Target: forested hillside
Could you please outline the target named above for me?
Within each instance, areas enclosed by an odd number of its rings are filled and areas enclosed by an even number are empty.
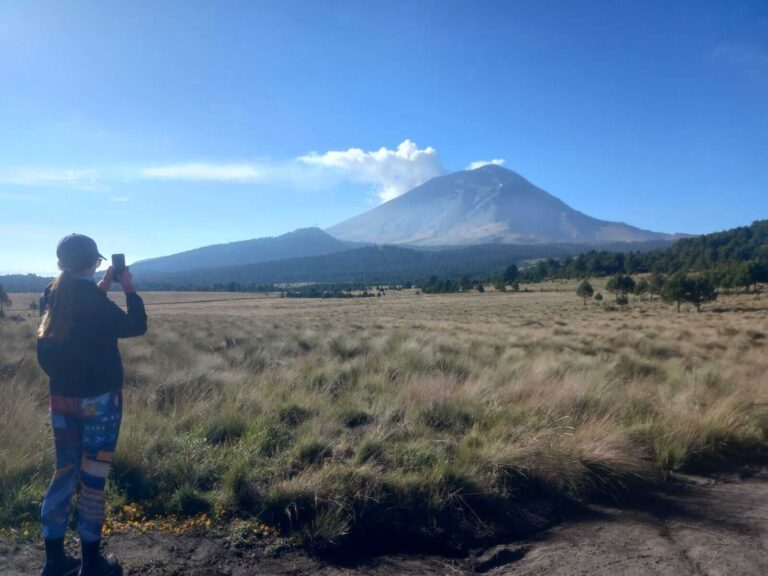
[[[266,284],[306,282],[321,283],[407,283],[434,275],[451,277],[467,275],[474,278],[482,278],[503,270],[508,263],[545,258],[564,258],[575,255],[586,249],[582,244],[521,245],[517,244],[494,244],[430,251],[391,246],[371,246],[328,255],[283,260],[249,265],[199,269],[178,273],[150,274],[136,274],[135,279],[146,289],[183,289],[210,288],[216,285],[237,285],[237,290]],[[654,249],[665,241],[631,244],[638,249]],[[615,247],[626,245],[619,243]]]
[[[43,277],[32,274],[23,275],[19,274],[13,274],[9,275],[4,275],[0,276],[0,283],[8,293],[29,292],[40,292],[52,281],[52,277]]]
[[[680,272],[708,272],[718,278],[718,286],[747,285],[751,282],[764,280],[768,270],[768,220],[761,220],[747,226],[710,234],[682,239],[667,248],[643,252],[589,251],[576,256],[542,261],[522,271],[521,280],[537,281],[549,278],[567,278],[655,272],[669,274]]]

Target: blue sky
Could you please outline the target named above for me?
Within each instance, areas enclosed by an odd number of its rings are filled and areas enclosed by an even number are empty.
[[[92,235],[105,253],[124,251],[130,261],[209,244],[283,233],[307,225],[329,226],[373,207],[436,174],[495,159],[589,215],[660,231],[702,233],[749,223],[768,216],[768,9],[766,1],[448,1],[121,2],[42,2],[4,1],[0,24],[0,272],[54,273],[56,240],[72,230]]]

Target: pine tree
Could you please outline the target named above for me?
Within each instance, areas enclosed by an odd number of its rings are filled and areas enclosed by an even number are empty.
[[[650,284],[647,280],[643,278],[637,282],[633,291],[636,296],[640,297],[650,291]]]
[[[695,278],[686,278],[686,290],[685,297],[686,301],[693,303],[696,307],[699,312],[703,303],[712,301],[717,298],[717,292],[715,287],[709,279],[705,277],[699,277]]]
[[[606,285],[606,289],[614,293],[616,299],[616,303],[623,307],[628,303],[628,294],[634,289],[636,284],[634,280],[631,276],[620,274],[618,274],[609,279]]]
[[[583,298],[584,305],[586,308],[587,299],[592,297],[594,293],[594,289],[588,280],[584,279],[578,287],[576,292],[579,297]]]
[[[661,294],[662,299],[666,302],[675,302],[677,306],[677,312],[680,312],[680,304],[685,299],[686,289],[686,276],[682,273],[677,273],[666,280],[662,289]]]
[[[514,284],[518,280],[519,276],[519,270],[516,264],[512,264],[506,268],[503,274],[502,278],[505,284]]]
[[[653,302],[653,298],[654,294],[657,296],[661,296],[661,292],[664,287],[665,280],[664,275],[657,272],[652,272],[648,280],[648,292],[651,296],[651,302]]]

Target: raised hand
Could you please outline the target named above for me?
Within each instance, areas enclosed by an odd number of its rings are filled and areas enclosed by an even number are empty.
[[[97,283],[97,287],[106,293],[108,293],[111,288],[112,284],[114,280],[114,276],[112,267],[110,266],[106,271],[104,275],[101,280]]]
[[[123,289],[124,293],[132,293],[136,291],[134,285],[133,287],[132,275],[128,267],[126,267],[119,281]]]

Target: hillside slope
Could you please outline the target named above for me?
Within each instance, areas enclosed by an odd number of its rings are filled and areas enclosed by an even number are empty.
[[[352,249],[355,244],[339,240],[317,228],[305,228],[275,237],[265,237],[249,240],[207,246],[179,253],[137,262],[130,266],[134,274],[142,275],[166,272],[174,272],[202,268],[242,265],[293,258],[322,255]]]
[[[514,262],[540,258],[563,258],[580,253],[591,246],[578,244],[524,245],[514,244],[492,244],[431,251],[395,246],[369,246],[321,256],[299,258],[245,265],[191,270],[178,273],[146,274],[136,275],[137,282],[150,289],[194,287],[211,287],[216,284],[237,283],[243,285],[308,282],[327,283],[397,283],[425,279],[432,275],[444,277],[484,277],[497,272]],[[666,244],[662,242],[613,245],[617,250],[621,245],[636,250],[649,250]]]
[[[598,220],[576,210],[528,181],[517,173],[497,165],[487,165],[477,169],[457,172],[434,178],[406,193],[367,212],[326,229],[333,236],[344,240],[406,245],[460,245],[490,243],[616,242],[636,242],[674,239],[671,235],[642,230],[624,223]]]

